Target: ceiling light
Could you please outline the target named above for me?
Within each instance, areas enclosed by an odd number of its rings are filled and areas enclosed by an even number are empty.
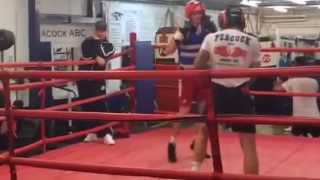
[[[289,0],[290,2],[301,5],[306,5],[307,0]]]
[[[247,6],[256,7],[258,7],[258,4],[262,2],[258,0],[242,0],[240,4]]]
[[[306,7],[311,7],[320,9],[320,5],[310,5]]]
[[[288,12],[288,11],[287,7],[283,6],[272,6],[273,9],[278,12],[284,13]]]
[[[285,13],[289,11],[287,10],[294,7],[291,6],[269,6],[266,8],[271,8],[276,11],[278,12]]]

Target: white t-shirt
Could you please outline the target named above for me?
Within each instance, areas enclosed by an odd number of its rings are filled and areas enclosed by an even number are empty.
[[[318,82],[315,79],[307,77],[294,77],[296,78],[291,78],[282,84],[282,86],[287,92],[304,93],[317,93],[319,88]],[[294,97],[293,98],[293,116],[315,117],[319,117],[319,111],[317,103],[317,97],[300,97],[296,96]]]
[[[226,69],[245,68],[249,68],[254,63],[259,63],[260,46],[257,38],[254,37],[235,29],[227,29],[222,31],[221,31],[207,35],[207,36],[202,44],[201,50],[206,50],[210,55],[210,65],[212,69]],[[250,80],[250,78],[226,78],[222,79],[212,79],[212,81],[218,84],[222,85],[226,87],[237,87],[241,85]]]

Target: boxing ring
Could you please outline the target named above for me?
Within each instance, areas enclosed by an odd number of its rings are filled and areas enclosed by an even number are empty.
[[[111,58],[119,57],[130,52],[132,59],[131,66],[121,69],[99,72],[87,72],[83,71],[73,72],[27,71],[7,71],[6,68],[18,68],[25,67],[32,68],[92,64],[95,62],[89,61],[74,61],[43,63],[33,63],[1,64],[0,78],[3,83],[3,92],[5,99],[5,108],[0,109],[0,115],[4,117],[0,121],[7,121],[9,129],[8,133],[9,137],[9,148],[8,153],[0,154],[0,165],[7,165],[9,168],[11,180],[18,180],[17,166],[29,167],[68,171],[127,176],[146,178],[146,177],[172,179],[201,179],[205,180],[224,179],[240,180],[249,179],[269,180],[302,179],[282,176],[271,176],[267,175],[255,176],[251,176],[229,173],[225,173],[222,160],[221,139],[227,141],[231,136],[218,134],[218,124],[252,124],[285,125],[305,125],[320,126],[320,119],[285,116],[262,116],[250,115],[246,116],[240,115],[217,116],[213,109],[214,103],[212,92],[209,92],[208,111],[208,115],[199,115],[195,114],[185,115],[179,115],[176,113],[165,114],[157,113],[143,114],[131,112],[127,113],[74,112],[63,111],[80,105],[110,98],[121,94],[130,93],[132,97],[136,96],[136,88],[132,86],[128,88],[109,94],[46,108],[29,110],[13,109],[11,104],[10,95],[11,91],[37,88],[42,89],[54,86],[62,86],[74,81],[84,79],[100,80],[103,79],[115,79],[128,80],[132,81],[153,79],[160,80],[167,80],[189,78],[209,78],[252,77],[287,76],[303,76],[320,74],[320,67],[283,68],[275,69],[270,68],[256,69],[239,69],[230,71],[222,70],[196,70],[184,71],[178,70],[156,71],[148,70],[150,71],[141,70],[135,71],[136,55],[135,37],[131,37],[131,47],[126,51],[115,55]],[[55,157],[50,160],[34,157],[28,158],[18,157],[34,149],[42,147],[45,156],[46,153],[46,145],[65,141],[84,136],[88,133],[97,132],[120,124],[126,127],[129,134],[128,122],[151,122],[200,120],[205,120],[209,128],[213,171],[203,172],[195,172],[176,170],[167,170],[151,168],[138,168],[123,166],[107,166],[99,164],[57,161]],[[104,121],[112,121],[111,123],[92,129],[57,137],[46,138],[44,123],[45,119],[52,119],[64,121],[72,119],[73,121],[90,119]],[[14,147],[15,136],[14,129],[14,120],[21,118],[36,118],[41,120],[41,138],[38,142],[16,149]],[[255,95],[300,96],[319,96],[319,94],[295,93],[258,92],[248,90],[248,93]],[[320,49],[303,49],[299,48],[290,49],[275,48],[271,49],[264,49],[261,51],[270,52],[311,52],[320,51]],[[9,80],[18,78],[40,79],[40,82],[29,83],[20,85],[11,85]],[[132,135],[129,139],[125,140],[129,144],[131,138],[139,138],[142,140],[142,135]],[[147,133],[143,136],[150,135],[156,135],[157,133]],[[78,150],[84,149],[86,145],[82,145]],[[167,132],[161,131],[162,135],[166,135]],[[118,145],[124,148],[129,145]],[[168,163],[163,158],[163,163]],[[42,104],[44,104],[44,98],[42,98]],[[285,138],[284,142],[291,138]],[[39,173],[39,171],[33,171],[33,173]],[[42,92],[41,97],[45,97]],[[312,141],[316,144],[316,139]],[[108,153],[118,153],[116,151]],[[157,165],[149,165],[153,167]]]

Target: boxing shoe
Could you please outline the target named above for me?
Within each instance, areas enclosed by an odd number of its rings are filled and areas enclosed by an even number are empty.
[[[173,163],[177,162],[176,149],[176,144],[173,142],[169,142],[168,145],[167,149],[168,153],[167,151],[168,155],[168,161],[172,163]]]

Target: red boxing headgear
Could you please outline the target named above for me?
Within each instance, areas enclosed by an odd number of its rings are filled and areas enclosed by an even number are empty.
[[[225,10],[224,10],[220,12],[219,11],[218,18],[218,23],[220,28],[225,29],[226,27],[226,17]]]
[[[193,14],[200,12],[204,14],[205,14],[206,8],[206,7],[201,1],[197,0],[191,0],[186,4],[185,9],[185,14],[188,19],[190,19]]]

